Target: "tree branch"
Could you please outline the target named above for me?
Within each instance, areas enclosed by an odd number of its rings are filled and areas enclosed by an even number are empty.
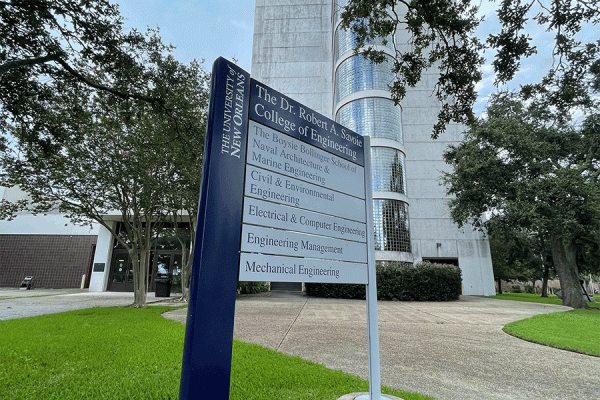
[[[78,72],[74,69],[65,61],[59,58],[59,59],[53,61],[55,61],[71,74],[79,80],[89,86],[99,90],[108,92],[117,96],[125,100],[132,98],[152,103],[158,104],[164,108],[164,100],[158,98],[154,98],[134,93],[126,93],[104,85],[102,85],[87,78]]]
[[[0,75],[4,74],[11,69],[17,68],[19,67],[46,63],[50,61],[57,61],[61,58],[59,54],[48,54],[48,55],[41,57],[32,58],[10,61],[0,65]]]

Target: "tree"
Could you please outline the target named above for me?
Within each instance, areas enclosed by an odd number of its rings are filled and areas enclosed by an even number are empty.
[[[162,98],[151,94],[150,89],[140,77],[148,73],[144,55],[157,46],[156,38],[148,41],[146,36],[134,30],[125,33],[118,7],[107,0],[22,0],[0,1],[0,99],[0,131],[4,134],[11,123],[18,124],[25,133],[36,139],[45,152],[51,151],[49,144],[53,141],[60,142],[64,134],[77,135],[79,130],[64,125],[64,121],[56,116],[56,111],[45,107],[46,102],[57,100],[53,93],[60,92],[65,84],[80,84],[98,93],[109,93],[123,100],[143,101],[162,111],[167,119],[172,117]],[[71,103],[69,112],[75,115],[85,112],[80,105]]]
[[[396,79],[390,87],[393,100],[399,104],[405,96],[407,86],[413,87],[420,81],[422,72],[436,65],[440,72],[435,92],[442,104],[438,122],[434,127],[432,137],[436,137],[445,130],[445,125],[452,121],[468,124],[474,121],[472,106],[477,98],[475,84],[482,78],[478,68],[484,63],[479,53],[483,48],[483,44],[472,34],[480,22],[476,17],[477,8],[472,6],[469,0],[404,1],[400,0],[349,0],[341,13],[342,27],[351,31],[355,38],[355,51],[361,53],[375,63],[381,63],[391,56],[393,63],[393,71],[396,75]],[[394,37],[398,29],[405,29],[408,34],[408,42],[398,42]],[[393,47],[393,55],[374,45],[377,38],[382,38],[383,44]]]
[[[161,101],[156,98],[147,97],[123,88],[109,86],[89,75],[91,71],[99,67],[111,73],[122,70],[125,65],[129,70],[134,66],[141,68],[140,60],[136,56],[136,50],[145,44],[143,36],[134,31],[125,34],[123,28],[123,21],[117,6],[106,0],[15,0],[0,2],[0,75],[10,74],[12,80],[24,86],[38,86],[37,78],[43,76],[55,80],[63,80],[65,76],[69,76],[96,89],[110,92],[124,99],[132,97],[152,101]]]
[[[182,249],[182,264],[181,279],[182,301],[188,301],[192,267],[194,247],[197,229],[198,217],[198,204],[200,193],[200,186],[203,166],[202,162],[204,143],[204,133],[206,129],[206,121],[205,116],[209,98],[208,84],[209,80],[208,74],[202,73],[200,79],[204,86],[195,94],[197,103],[200,107],[196,112],[203,117],[198,120],[198,125],[187,131],[186,140],[174,140],[170,145],[169,157],[175,169],[170,181],[170,188],[167,193],[167,203],[170,213],[165,216],[173,225],[172,233],[178,239]],[[181,227],[187,224],[187,228],[183,229]]]
[[[500,32],[490,34],[485,44],[475,38],[474,32],[480,21],[476,15],[477,9],[470,0],[434,0],[430,1],[408,0],[348,0],[341,13],[342,27],[350,30],[355,36],[355,50],[377,64],[392,56],[395,79],[390,88],[393,100],[399,103],[405,96],[407,87],[414,87],[419,81],[424,70],[437,67],[439,74],[435,92],[442,105],[437,124],[433,128],[432,137],[436,139],[450,121],[469,125],[476,121],[472,108],[477,96],[475,85],[481,78],[480,68],[484,61],[480,54],[485,47],[495,51],[494,68],[498,83],[505,83],[511,80],[519,69],[521,58],[534,54],[537,50],[527,30],[533,24],[538,24],[546,31],[554,34],[555,45],[552,50],[553,63],[544,79],[538,84],[524,86],[523,93],[530,97],[544,95],[549,103],[559,111],[558,115],[568,116],[577,107],[587,108],[593,99],[589,97],[588,85],[600,86],[600,40],[582,43],[579,38],[581,33],[587,29],[595,30],[600,20],[600,4],[583,0],[569,2],[536,0],[501,0],[497,13],[502,28]],[[377,38],[393,48],[392,55],[374,45]],[[407,31],[407,41],[399,41],[400,37],[390,38],[400,29]]]
[[[172,47],[163,45],[157,31],[144,35],[134,30],[126,32],[117,6],[106,0],[0,0],[0,149],[5,170],[0,172],[2,185],[18,184],[29,191],[35,204],[26,205],[31,211],[42,212],[55,206],[69,213],[75,221],[99,220],[102,213],[112,208],[123,211],[125,241],[133,259],[144,259],[135,265],[135,304],[144,305],[149,256],[146,252],[153,225],[173,212],[171,207],[183,207],[183,202],[173,202],[173,197],[186,198],[186,208],[192,209],[199,192],[197,188],[200,174],[193,176],[201,166],[205,108],[207,104],[207,75],[196,62],[186,68],[167,56]],[[9,218],[26,204],[0,204],[0,217]],[[102,191],[102,185],[112,188],[110,195]]]
[[[506,223],[500,215],[491,220],[487,227],[487,231],[489,239],[494,276],[498,283],[499,293],[502,293],[501,286],[501,280],[509,281],[513,280],[524,281],[532,281],[534,287],[536,280],[542,279],[542,297],[547,297],[547,283],[550,265],[547,261],[545,245],[535,232],[529,232],[515,226]]]
[[[599,176],[600,160],[597,149],[599,131],[588,127],[598,118],[590,116],[580,128],[553,118],[555,114],[545,107],[544,98],[524,104],[516,94],[501,93],[493,96],[487,109],[487,117],[478,121],[467,133],[463,143],[449,148],[443,157],[453,168],[453,172],[443,174],[443,180],[448,186],[448,194],[456,197],[450,202],[452,218],[460,224],[471,222],[475,227],[485,229],[493,221],[501,220],[508,226],[515,226],[534,233],[550,245],[554,265],[560,280],[564,304],[576,308],[586,307],[579,284],[579,269],[576,261],[578,243],[600,243],[600,185]]]
[[[201,165],[203,134],[208,97],[207,75],[196,61],[188,67],[176,62],[162,43],[156,32],[150,32],[144,45],[146,52],[137,54],[145,63],[144,68],[123,68],[117,72],[97,69],[92,78],[120,88],[126,82],[145,89],[151,97],[161,99],[161,108],[143,99],[123,98],[109,91],[98,91],[73,75],[52,81],[53,90],[42,90],[37,97],[27,99],[28,107],[15,116],[10,127],[12,146],[5,147],[0,160],[2,171],[0,184],[6,186],[17,185],[30,194],[32,202],[27,206],[34,214],[56,209],[66,213],[75,224],[95,221],[111,231],[129,253],[134,272],[134,306],[145,306],[153,227],[182,204],[171,201],[175,190],[179,196],[189,196],[190,189],[198,199],[197,187],[184,185],[201,176],[193,177],[194,168],[183,169],[188,164]],[[112,211],[118,211],[122,217],[123,229],[118,233],[103,217]]]

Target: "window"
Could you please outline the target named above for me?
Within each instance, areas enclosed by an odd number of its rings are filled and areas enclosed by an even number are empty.
[[[411,252],[408,213],[408,204],[397,200],[381,199],[376,199],[373,204],[374,208],[375,240],[375,249],[385,251]]]

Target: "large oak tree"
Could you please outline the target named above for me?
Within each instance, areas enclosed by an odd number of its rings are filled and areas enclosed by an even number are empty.
[[[525,103],[515,94],[501,93],[493,97],[487,109],[487,116],[477,121],[466,134],[466,138],[460,145],[452,146],[443,157],[453,168],[452,172],[444,174],[444,181],[448,187],[448,194],[456,197],[450,202],[452,218],[460,224],[470,223],[479,228],[486,228],[491,223],[501,223],[508,227],[517,227],[536,234],[539,238],[549,243],[554,265],[560,281],[564,304],[576,308],[586,307],[579,281],[578,255],[596,252],[600,241],[600,154],[598,150],[600,131],[597,114],[589,118],[581,125],[561,123],[536,102]]]

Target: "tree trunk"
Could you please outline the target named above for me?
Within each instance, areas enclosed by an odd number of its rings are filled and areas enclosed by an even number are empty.
[[[497,279],[498,287],[498,294],[502,294],[503,293],[502,290],[501,285],[502,283],[500,278]]]
[[[542,290],[541,297],[548,297],[548,289],[549,269],[549,264],[545,263],[544,266],[544,270],[542,286]]]
[[[189,282],[191,274],[192,254],[190,254],[193,243],[188,250],[186,245],[182,240],[182,258],[181,281],[181,291],[182,295],[181,300],[189,303],[189,297],[190,289]]]
[[[570,243],[568,243],[556,233],[553,233],[550,238],[552,250],[552,254],[555,267],[558,274],[560,283],[563,305],[578,309],[587,308],[587,304],[583,299],[582,291],[580,286],[578,270],[576,262],[575,252]]]
[[[134,301],[132,305],[134,307],[146,307],[147,289],[147,271],[145,274],[143,265],[148,262],[147,257],[143,251],[138,251],[137,249],[133,249],[130,254],[133,265],[133,271]]]
[[[137,245],[132,245],[132,260],[136,261],[133,266],[134,278],[134,300],[133,307],[146,307],[147,303],[148,280],[151,244],[151,224],[146,224],[133,234],[137,237],[133,240]]]
[[[139,274],[141,278],[134,297],[134,307],[146,307],[147,303],[148,282],[149,274],[150,250],[149,246],[146,248],[140,250],[140,274]]]

